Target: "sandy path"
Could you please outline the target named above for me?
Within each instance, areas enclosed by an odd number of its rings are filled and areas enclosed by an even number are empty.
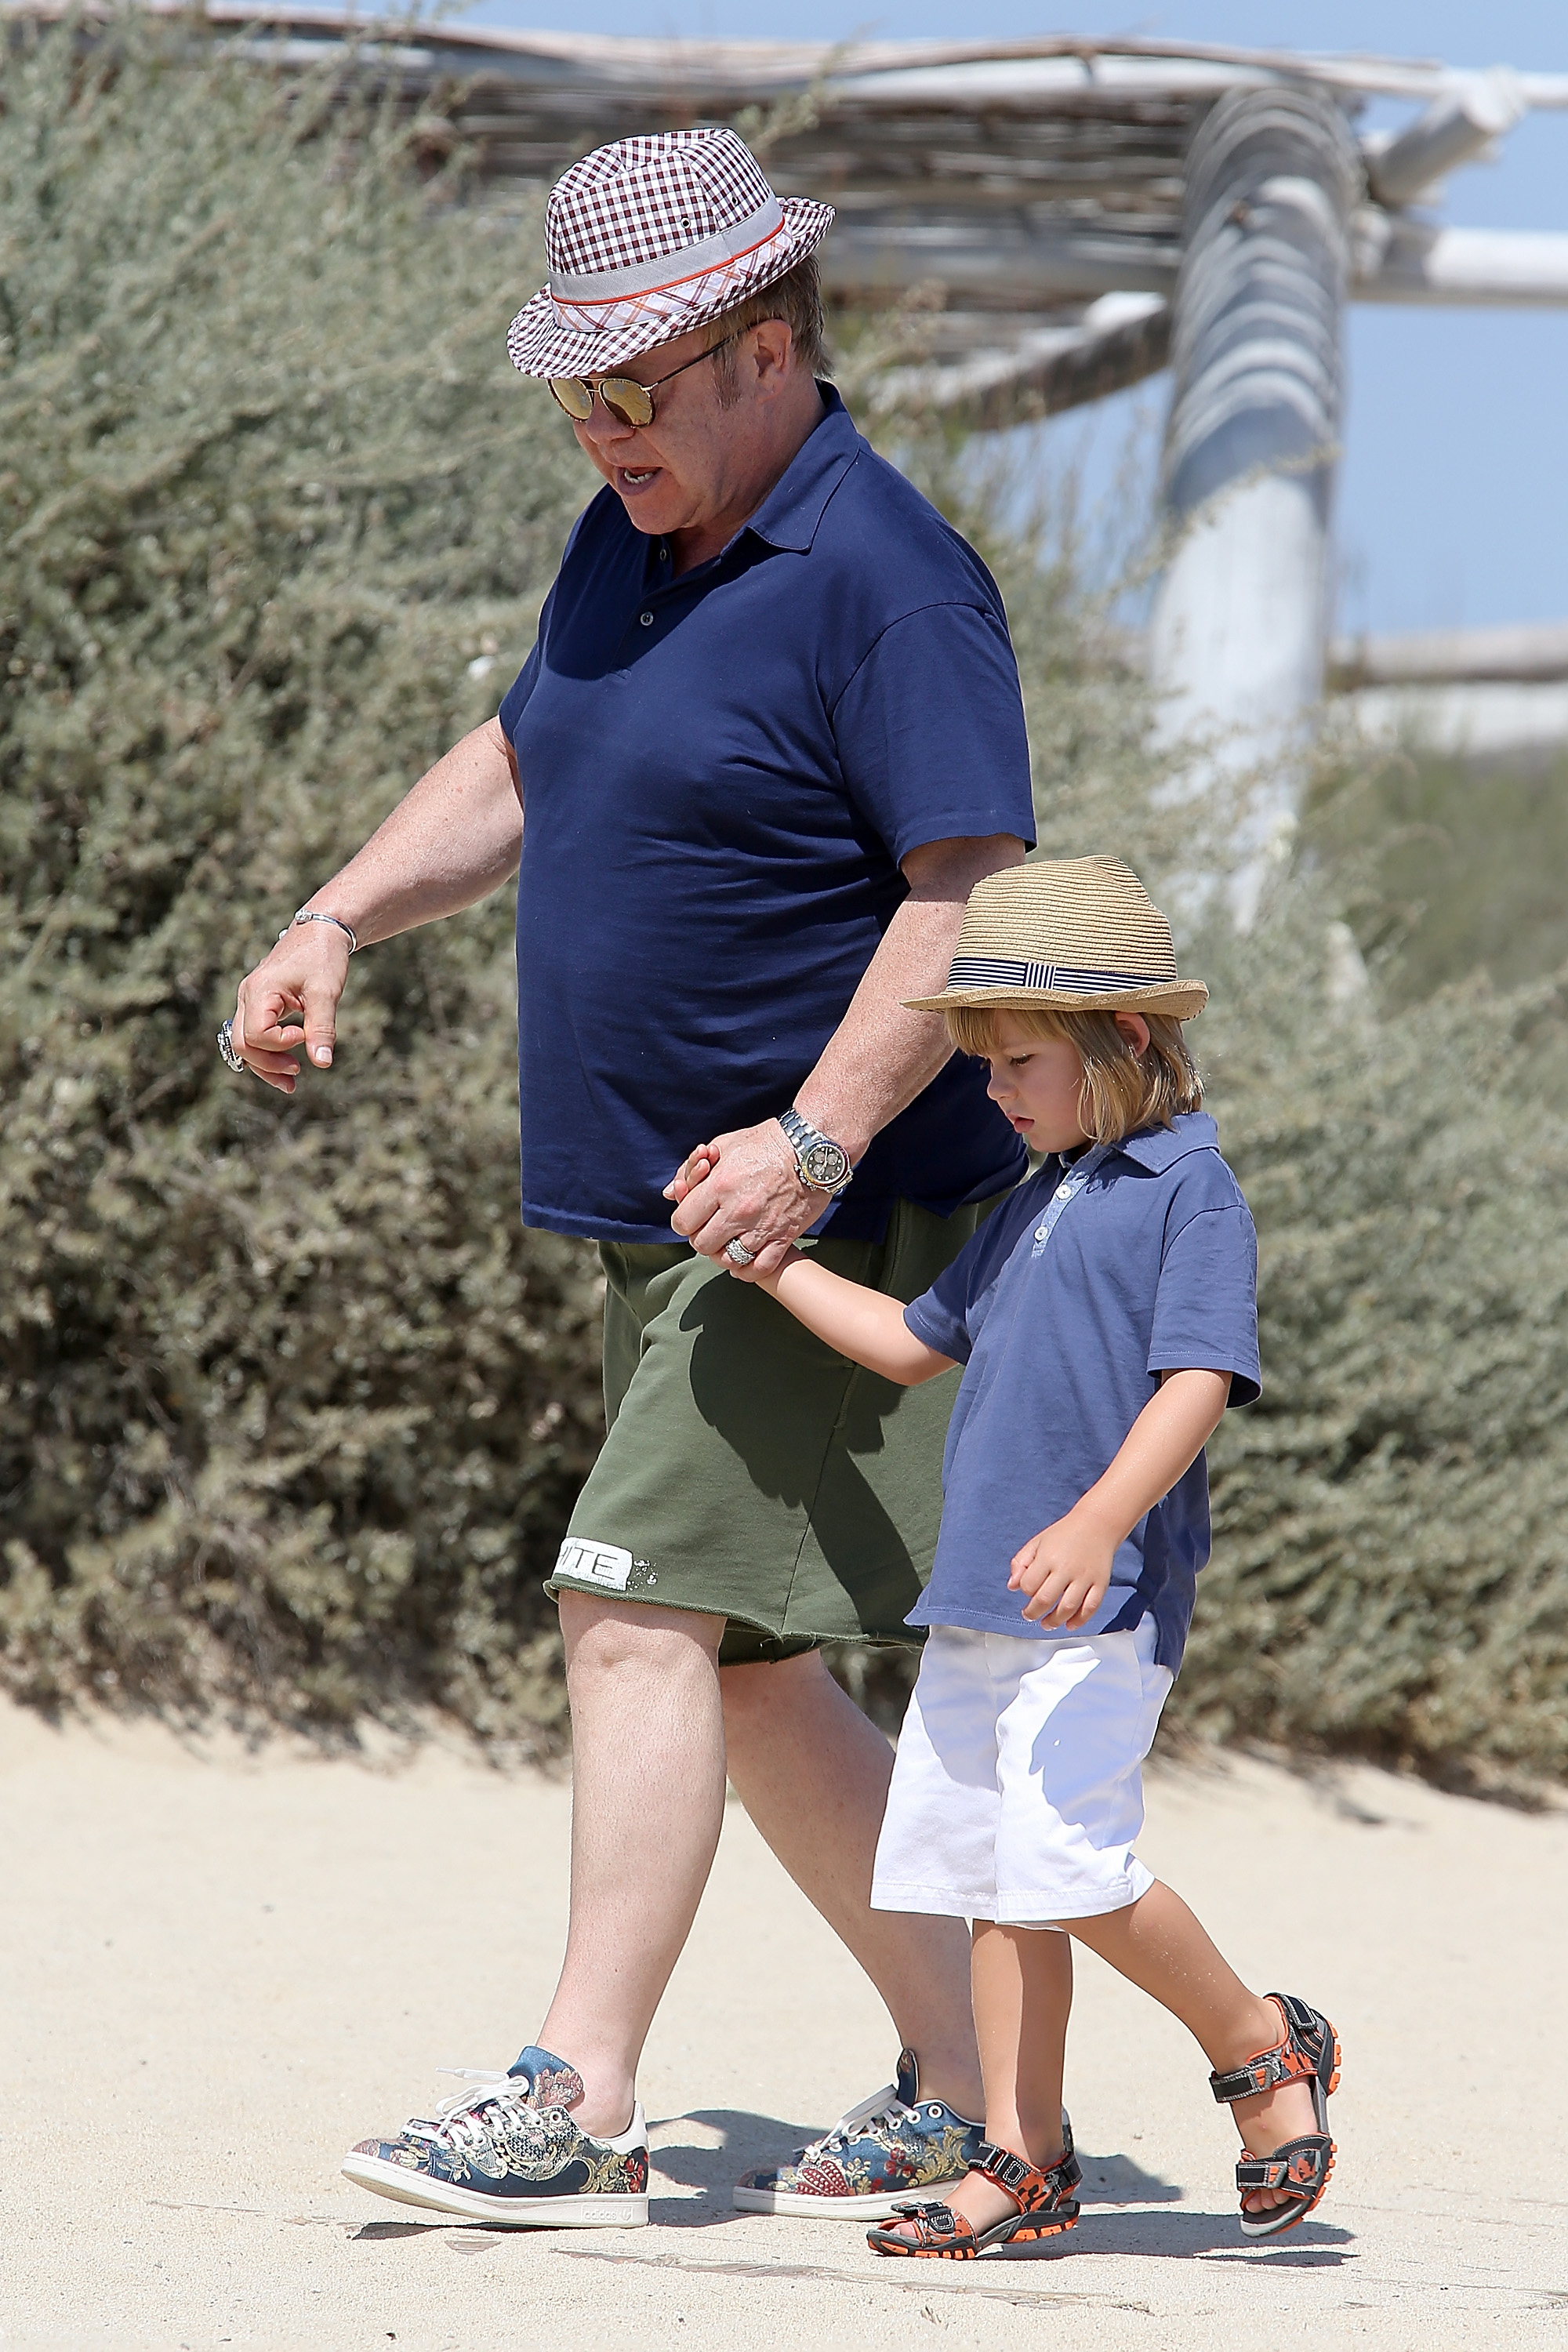
[[[436,2063],[504,2064],[542,2011],[561,1937],[570,1792],[563,1781],[495,1774],[448,1750],[377,1769],[288,1753],[186,1752],[156,1728],[51,1731],[17,1712],[0,1713],[0,1904],[4,1904],[3,2147],[9,2208],[0,2265],[0,2343],[10,2346],[387,2347],[430,2352],[502,2345],[882,2347],[894,2345],[1213,2347],[1568,2345],[1568,2143],[1562,2033],[1549,2025],[1568,1928],[1568,1815],[1529,1818],[1360,1769],[1319,1789],[1261,1765],[1154,1777],[1144,1856],[1191,1897],[1243,1970],[1325,2005],[1347,2043],[1347,2084],[1333,2106],[1341,2164],[1321,2216],[1272,2249],[1247,2246],[1234,2229],[1229,2122],[1208,2099],[1202,2060],[1164,2016],[1083,1957],[1068,2088],[1088,2173],[1085,2221],[1056,2259],[974,2267],[879,2263],[855,2227],[734,2216],[726,2191],[737,2169],[791,2145],[891,2073],[891,2039],[873,1997],[731,1805],[710,1896],[651,2043],[642,2088],[655,2130],[654,2225],[645,2231],[506,2235],[426,2222],[349,2187],[335,2167],[350,2140],[429,2105]]]

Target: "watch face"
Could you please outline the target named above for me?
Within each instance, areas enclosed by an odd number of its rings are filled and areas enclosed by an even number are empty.
[[[840,1145],[826,1140],[812,1145],[802,1155],[800,1163],[802,1174],[808,1184],[820,1189],[833,1189],[842,1182],[848,1172],[849,1165],[847,1156]]]

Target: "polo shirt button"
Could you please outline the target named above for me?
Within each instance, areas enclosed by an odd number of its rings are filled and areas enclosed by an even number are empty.
[[[641,625],[645,627],[651,626],[654,621],[654,613],[650,610],[644,610],[639,616]]]

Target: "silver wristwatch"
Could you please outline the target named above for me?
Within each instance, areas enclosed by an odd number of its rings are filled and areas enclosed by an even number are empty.
[[[779,1116],[779,1122],[795,1153],[798,1173],[805,1187],[832,1195],[842,1193],[852,1181],[853,1170],[847,1154],[841,1145],[820,1133],[793,1108]]]

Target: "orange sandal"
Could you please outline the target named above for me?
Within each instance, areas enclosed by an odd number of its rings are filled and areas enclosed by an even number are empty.
[[[1237,2186],[1242,2197],[1260,2189],[1291,2191],[1289,2201],[1262,2212],[1249,2213],[1243,2203],[1239,2224],[1245,2235],[1258,2237],[1278,2235],[1298,2225],[1321,2202],[1332,2171],[1336,2150],[1327,2127],[1326,2099],[1340,2086],[1342,2047],[1331,2022],[1297,1998],[1271,1992],[1268,1997],[1279,2008],[1285,2031],[1281,2042],[1233,2070],[1210,2074],[1215,2102],[1232,2104],[1296,2080],[1310,2083],[1318,2130],[1283,2144],[1267,2158],[1256,2158],[1246,2148],[1237,2167]]]
[[[981,2231],[942,2201],[907,2202],[894,2207],[894,2217],[916,2225],[909,2235],[900,2234],[891,2221],[868,2231],[868,2244],[875,2251],[888,2254],[963,2260],[1028,2247],[1033,2252],[1040,2241],[1063,2233],[1077,2225],[1080,2208],[1072,2194],[1081,2179],[1081,2169],[1069,2144],[1056,2164],[1042,2170],[1011,2151],[983,2141],[966,2168],[992,2179],[1018,2206],[1018,2211]]]

